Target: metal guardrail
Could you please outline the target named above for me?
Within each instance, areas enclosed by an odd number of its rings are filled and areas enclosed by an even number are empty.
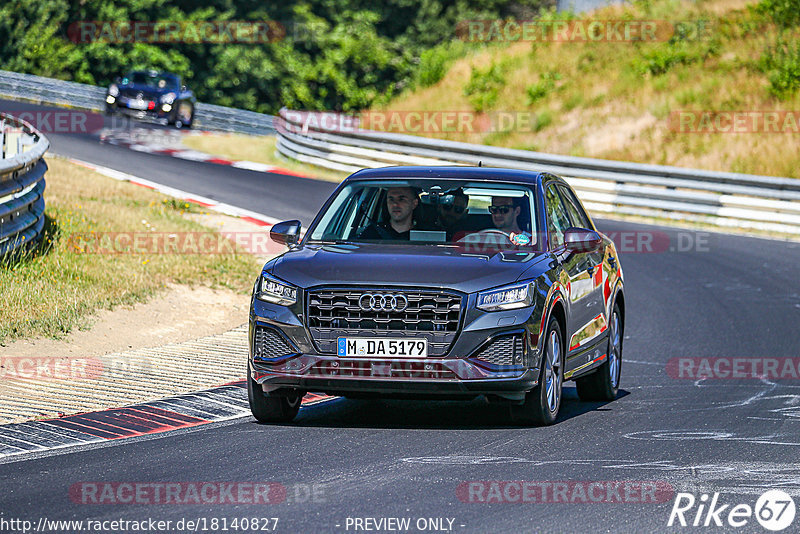
[[[685,168],[556,155],[366,130],[355,127],[324,127],[319,124],[347,124],[340,118],[336,120],[308,120],[308,113],[283,109],[276,120],[277,150],[286,157],[314,165],[346,172],[393,165],[477,165],[549,172],[563,176],[579,194],[586,208],[596,213],[636,215],[709,223],[721,226],[763,230],[787,234],[800,234],[800,180],[795,179],[698,170]]]
[[[106,88],[26,74],[0,70],[0,94],[13,98],[31,100],[47,104],[73,107],[101,112],[105,110]],[[195,113],[195,125],[207,129],[257,135],[274,134],[273,117],[265,114],[199,102],[197,102]]]
[[[24,246],[38,241],[44,226],[44,217],[45,203],[44,199],[46,163],[43,157],[49,146],[49,141],[28,123],[6,114],[0,113],[0,257]]]

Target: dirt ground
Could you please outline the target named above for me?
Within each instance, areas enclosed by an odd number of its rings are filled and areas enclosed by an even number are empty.
[[[225,289],[213,289],[197,286],[172,285],[148,302],[132,306],[100,311],[88,329],[73,332],[63,339],[57,340],[46,338],[19,340],[0,347],[0,357],[53,357],[72,356],[89,357],[134,349],[155,347],[169,343],[176,343],[226,332],[247,322],[250,296]],[[209,227],[224,232],[266,232],[265,228],[241,219],[212,213],[207,215],[195,214],[187,215]],[[259,259],[266,261],[271,254],[258,254]]]

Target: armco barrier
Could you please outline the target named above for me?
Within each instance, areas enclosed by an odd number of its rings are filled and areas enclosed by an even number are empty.
[[[45,203],[44,199],[46,163],[43,157],[49,146],[49,141],[29,124],[12,116],[0,113],[0,257],[23,246],[36,242],[40,237],[45,221],[44,217]]]
[[[0,94],[13,98],[34,100],[45,104],[64,105],[77,108],[101,111],[105,109],[106,88],[61,80],[0,70]],[[216,130],[258,135],[274,134],[273,116],[260,113],[198,102],[195,111],[195,124],[199,127]]]
[[[307,113],[282,109],[275,123],[278,134],[277,150],[286,157],[315,165],[345,172],[392,165],[478,165],[548,172],[562,175],[579,194],[587,209],[596,213],[614,213],[702,222],[720,226],[764,230],[787,234],[800,234],[800,180],[795,179],[698,170],[685,168],[556,155],[352,128],[326,128],[320,124],[342,124],[341,120],[307,120]]]

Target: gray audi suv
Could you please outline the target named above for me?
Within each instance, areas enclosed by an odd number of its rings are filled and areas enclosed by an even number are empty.
[[[370,397],[469,400],[481,395],[491,402],[506,405],[514,421],[524,424],[552,424],[558,417],[564,380],[574,380],[581,400],[614,400],[619,388],[625,309],[622,268],[613,242],[597,230],[569,184],[553,174],[480,167],[394,167],[356,171],[336,189],[303,235],[299,220],[282,222],[271,227],[271,238],[289,249],[265,264],[254,286],[249,320],[248,394],[252,413],[259,422],[289,422],[297,415],[302,397],[308,392],[356,398]]]

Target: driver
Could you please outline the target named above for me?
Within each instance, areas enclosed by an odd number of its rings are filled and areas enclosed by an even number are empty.
[[[517,219],[521,211],[520,199],[509,197],[492,197],[491,205],[488,208],[491,214],[493,223],[497,229],[509,235],[510,240],[515,244],[520,245],[526,245],[530,243],[532,238],[531,234],[522,230],[519,226]]]
[[[419,198],[415,190],[410,187],[390,187],[387,192],[386,202],[389,215],[389,223],[372,224],[364,229],[358,237],[362,239],[371,239],[410,240],[410,231],[414,226],[413,213],[419,202]]]

